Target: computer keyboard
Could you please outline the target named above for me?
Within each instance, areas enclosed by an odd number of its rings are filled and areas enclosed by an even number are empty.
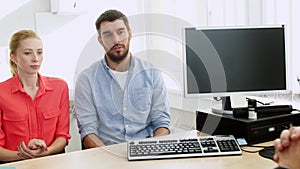
[[[157,159],[172,158],[195,157],[213,156],[234,155],[241,155],[242,152],[233,135],[226,135],[224,136],[202,136],[190,138],[182,139],[168,139],[162,138],[150,140],[138,140],[128,141],[127,147],[128,157],[128,161],[135,160],[144,160]]]

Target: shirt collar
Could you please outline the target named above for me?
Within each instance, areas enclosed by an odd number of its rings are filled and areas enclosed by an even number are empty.
[[[19,76],[17,75],[16,74],[13,78],[12,76],[11,87],[12,85],[11,89],[12,93],[14,93],[18,91],[25,92],[23,88],[20,79],[19,81]],[[53,87],[49,86],[47,82],[47,79],[43,76],[38,73],[39,81],[39,92],[41,92],[40,94],[46,93],[44,92],[47,90],[53,90]]]
[[[131,53],[130,56],[131,54],[130,61],[130,66],[128,71],[134,67],[134,61],[135,59],[133,55]],[[105,55],[103,59],[102,58],[102,63],[105,67],[108,71],[109,70],[112,69],[108,66]]]

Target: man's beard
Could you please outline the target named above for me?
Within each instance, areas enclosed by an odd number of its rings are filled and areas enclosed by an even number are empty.
[[[123,54],[124,55],[116,55],[112,53],[109,51],[108,50],[107,55],[110,59],[111,60],[116,63],[119,63],[125,59],[128,53],[128,49],[126,49],[127,48],[123,45],[121,46],[125,49]]]

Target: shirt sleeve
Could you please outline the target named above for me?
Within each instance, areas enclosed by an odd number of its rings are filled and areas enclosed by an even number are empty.
[[[154,68],[153,71],[153,90],[152,103],[150,115],[152,120],[153,130],[154,131],[159,128],[164,127],[168,129],[170,133],[170,115],[169,106],[167,98],[167,91],[164,82],[161,72],[157,69]]]
[[[75,96],[74,100],[75,110],[76,115],[80,134],[81,136],[81,141],[86,136],[92,133],[96,134],[98,136],[97,128],[98,120],[96,108],[93,101],[93,81],[89,79],[90,77],[82,72],[79,76],[76,83],[75,92]]]
[[[59,117],[58,123],[56,131],[56,138],[61,137],[65,138],[67,141],[71,137],[69,133],[70,121],[70,109],[69,94],[68,87],[66,83],[64,82],[62,87],[62,93],[60,105],[60,109],[61,113]]]
[[[5,135],[3,130],[2,127],[3,123],[2,125],[2,120],[0,120],[0,147],[3,147],[5,143]],[[0,107],[0,119],[3,119],[2,115],[2,111]]]

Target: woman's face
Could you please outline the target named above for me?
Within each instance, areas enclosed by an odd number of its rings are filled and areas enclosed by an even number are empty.
[[[24,74],[28,75],[32,74],[36,74],[39,70],[43,60],[43,47],[42,42],[40,39],[36,38],[29,38],[21,41],[19,46],[16,51],[15,54],[11,54],[11,60],[12,60],[16,63],[18,71],[18,74]]]

